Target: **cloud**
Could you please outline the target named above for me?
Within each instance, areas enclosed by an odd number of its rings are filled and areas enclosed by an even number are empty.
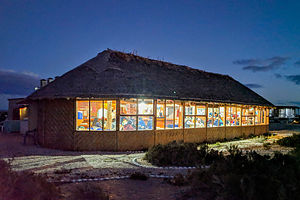
[[[8,108],[8,99],[14,98],[18,98],[25,97],[24,95],[10,94],[0,94],[0,110],[7,110]]]
[[[244,59],[233,61],[234,64],[243,65],[244,65],[243,70],[248,70],[254,72],[262,72],[271,71],[277,69],[283,65],[289,58],[290,57],[275,56],[270,58],[264,59]]]
[[[251,84],[245,84],[246,87],[247,85],[247,87],[252,89],[263,88],[263,86],[259,84],[249,83]]]
[[[297,60],[294,64],[294,65],[299,66],[300,66],[300,59],[298,62]]]
[[[0,94],[6,94],[11,95],[9,94],[18,95],[28,95],[32,92],[34,91],[34,87],[38,86],[40,77],[36,74],[31,72],[18,72],[11,70],[4,69],[0,69]]]
[[[285,78],[289,81],[293,82],[297,85],[300,85],[300,75],[286,75]]]
[[[277,73],[274,74],[276,78],[282,78],[282,75]]]

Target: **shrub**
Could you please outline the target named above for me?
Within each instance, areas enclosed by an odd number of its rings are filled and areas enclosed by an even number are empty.
[[[168,180],[169,183],[173,185],[180,186],[186,185],[188,183],[185,177],[181,174],[176,174],[173,178]]]
[[[162,166],[193,166],[205,164],[211,164],[215,160],[220,159],[224,156],[216,150],[209,150],[207,145],[202,145],[195,143],[190,143],[174,142],[176,141],[163,145],[157,145],[153,147],[146,153],[145,158],[146,160],[155,165]]]
[[[299,164],[295,156],[276,153],[272,158],[269,156],[262,156],[254,152],[250,152],[243,154],[238,150],[233,148],[230,152],[230,155],[221,160],[214,162],[209,169],[198,169],[192,173],[189,177],[191,183],[194,191],[209,192],[215,197],[221,197],[224,199],[270,199],[274,200],[279,199],[298,199],[300,192],[300,169]]]
[[[142,173],[138,172],[134,172],[134,173],[130,175],[130,179],[139,180],[147,180],[148,178],[148,176]]]
[[[26,200],[30,199],[39,200],[52,200],[60,198],[60,192],[53,183],[47,182],[45,178],[41,176],[35,175],[29,172],[23,172],[17,173],[11,170],[11,168],[9,164],[2,160],[0,160],[0,200]]]
[[[278,144],[282,146],[293,147],[300,146],[300,134],[295,134],[292,136],[283,138],[277,141]]]
[[[81,184],[77,185],[72,189],[71,194],[67,199],[68,200],[109,200],[109,196],[103,192],[103,190],[95,183],[83,183],[85,184]]]

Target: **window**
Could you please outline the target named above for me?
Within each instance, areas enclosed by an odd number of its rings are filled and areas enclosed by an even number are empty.
[[[183,127],[183,103],[179,101],[175,101],[175,129],[182,129]]]
[[[89,130],[89,101],[77,101],[76,104],[77,111],[76,124],[76,130],[84,131]]]
[[[158,98],[157,103],[157,107],[156,118],[157,116],[156,121],[156,128],[159,129],[164,129],[165,127],[165,100],[159,100]]]
[[[206,125],[206,106],[202,104],[199,104],[195,102],[185,102],[185,118],[184,122],[185,124],[185,128],[204,128]]]
[[[174,101],[170,100],[166,100],[166,129],[173,129],[174,127]]]
[[[225,108],[226,107],[223,106],[219,107],[219,125],[220,127],[224,126],[225,118]]]
[[[116,101],[104,101],[104,131],[115,131],[116,129]]]
[[[228,106],[227,108],[226,106],[226,126],[238,126],[239,124],[238,120],[239,120],[237,111],[237,107]]]
[[[81,131],[115,131],[116,129],[116,101],[114,100],[105,101],[101,100],[77,100],[76,103],[76,111],[77,115],[76,120],[76,130]]]
[[[236,125],[239,126],[241,125],[241,115],[242,117],[241,109],[242,108],[238,107],[235,109],[237,110],[236,115]]]
[[[252,107],[244,107],[242,113],[242,125],[245,126],[250,125],[254,125],[254,108]]]
[[[261,107],[256,107],[255,110],[255,123],[256,125],[260,125],[261,123]]]
[[[214,107],[210,106],[208,108],[208,116],[207,123],[207,127],[213,127],[214,117],[213,112],[213,108]]]
[[[153,111],[153,99],[135,99],[131,98],[133,99],[124,99],[120,101],[120,130],[123,131],[127,131],[146,130],[153,130],[153,118],[154,120]]]

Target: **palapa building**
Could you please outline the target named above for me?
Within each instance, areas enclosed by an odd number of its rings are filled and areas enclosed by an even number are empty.
[[[36,129],[39,144],[46,147],[69,150],[108,150],[117,151],[145,149],[157,144],[165,144],[172,141],[196,142],[211,141],[247,136],[251,134],[258,135],[268,132],[269,117],[269,109],[274,106],[262,97],[229,76],[214,73],[210,73],[188,67],[145,58],[108,49],[100,53],[95,57],[56,79],[27,97],[27,101],[29,105],[29,130]]]

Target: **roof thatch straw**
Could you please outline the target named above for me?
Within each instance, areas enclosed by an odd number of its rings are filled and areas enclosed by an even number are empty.
[[[34,100],[38,99],[69,98],[73,98],[80,97],[84,98],[91,97],[97,98],[130,97],[146,97],[176,99],[219,102],[230,103],[237,103],[255,105],[273,106],[270,102],[229,76],[214,73],[210,73],[200,70],[188,67],[146,58],[134,55],[111,50],[108,49],[100,53],[95,57],[63,75],[47,85],[31,94],[27,99]]]

